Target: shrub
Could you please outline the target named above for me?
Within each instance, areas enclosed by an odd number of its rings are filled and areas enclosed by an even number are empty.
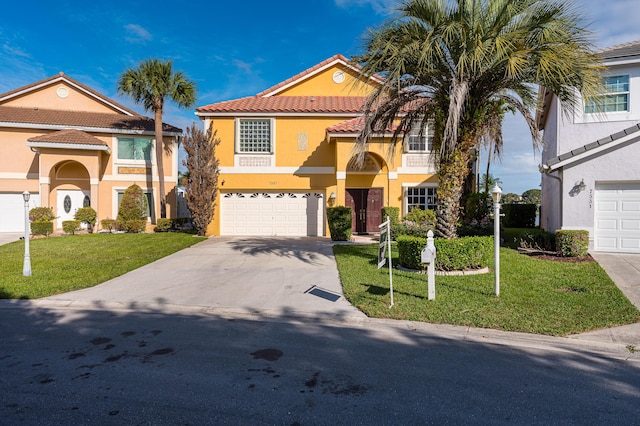
[[[582,257],[586,256],[588,252],[589,238],[588,230],[558,230],[556,233],[556,245],[559,255],[565,257]]]
[[[435,239],[434,243],[436,247],[436,259],[435,266],[436,270],[443,271],[478,269],[489,266],[493,249],[493,237],[465,237],[451,240],[441,239]],[[402,266],[412,269],[425,269],[426,265],[421,263],[421,254],[422,250],[426,245],[426,238],[401,235],[397,240],[399,256],[399,261]]]
[[[427,238],[427,234],[429,230],[434,230],[434,228],[430,226],[409,221],[403,221],[396,225],[395,229],[396,239],[397,241],[397,236],[405,235],[417,237]]]
[[[156,226],[154,231],[157,232],[165,232],[169,230],[172,226],[173,222],[172,223],[172,219],[165,218],[161,218],[157,220],[157,226]]]
[[[332,241],[347,241],[351,240],[352,226],[351,207],[337,206],[333,207],[327,208],[327,217]]]
[[[392,230],[392,238],[397,239],[397,236],[402,235],[407,235],[426,238],[429,230],[435,231],[436,220],[435,211],[433,210],[422,210],[418,208],[414,208],[411,212],[406,215]]]
[[[468,194],[464,203],[464,208],[463,223],[470,223],[474,222],[479,223],[488,217],[491,211],[492,203],[492,197],[483,192],[481,192]]]
[[[419,208],[413,208],[404,218],[404,220],[412,222],[429,227],[430,229],[434,229],[436,224],[436,216],[434,210],[423,210]]]
[[[397,236],[396,229],[399,222],[399,213],[400,209],[397,207],[383,207],[381,210],[382,218],[382,222],[386,221],[387,215],[390,220],[390,233],[391,231],[390,238],[394,241]]]
[[[464,222],[459,224],[457,230],[459,237],[482,236],[492,236],[494,233],[494,224],[492,218],[486,217],[479,221],[474,219],[470,222]]]
[[[118,223],[116,220],[107,218],[100,221],[102,228],[107,230],[111,233],[112,231],[117,229],[117,225]]]
[[[124,223],[130,220],[146,220],[146,213],[148,208],[147,199],[141,187],[135,184],[133,184],[125,190],[119,206],[118,216],[118,220]],[[125,223],[125,230],[127,227]]]
[[[502,211],[504,214],[503,224],[505,227],[516,228],[535,228],[535,223],[537,211],[537,204],[502,204]]]
[[[40,220],[31,222],[30,226],[32,235],[36,236],[37,235],[42,235],[47,236],[53,233],[53,222],[48,220],[44,221]]]
[[[147,222],[146,219],[132,219],[122,222],[121,222],[123,227],[126,232],[133,233],[139,233],[145,231]]]
[[[83,207],[78,209],[75,214],[74,217],[75,220],[86,224],[88,229],[88,233],[93,233],[93,226],[95,225],[97,217],[97,213],[92,207],[88,206],[89,207]]]
[[[64,232],[68,234],[75,234],[75,231],[79,229],[81,221],[77,220],[68,220],[62,222],[62,227]]]
[[[30,220],[34,222],[49,221],[53,221],[56,217],[51,207],[38,207],[32,208],[29,212]]]

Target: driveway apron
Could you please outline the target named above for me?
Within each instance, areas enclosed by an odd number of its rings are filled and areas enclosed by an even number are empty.
[[[308,314],[326,317],[365,316],[344,299],[330,240],[310,237],[295,238],[213,237],[200,243],[94,287],[50,297],[46,300],[99,306],[105,303],[118,303],[127,308],[146,307],[160,309],[165,305],[177,305],[225,308],[250,312],[270,312],[276,315],[291,315]]]

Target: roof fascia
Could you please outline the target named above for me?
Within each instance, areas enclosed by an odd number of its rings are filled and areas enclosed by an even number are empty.
[[[73,129],[88,132],[98,133],[121,134],[155,135],[154,131],[135,129],[117,129],[111,128],[91,127],[67,125],[52,125],[31,123],[0,122],[0,128],[6,127],[15,128],[51,130],[64,130]],[[163,136],[180,136],[183,134],[179,132],[163,132]]]
[[[79,144],[70,143],[52,142],[26,142],[26,146],[32,148],[45,148],[68,149],[84,150],[97,151],[104,151],[110,154],[112,150],[106,145],[101,145]]]
[[[90,91],[63,75],[60,75],[51,79],[42,81],[41,83],[26,88],[17,92],[14,92],[0,99],[0,102],[14,98],[40,89],[62,81],[91,97],[115,109],[128,116],[134,116],[134,114],[126,108],[115,103],[109,99],[103,96],[100,96],[96,93]]]

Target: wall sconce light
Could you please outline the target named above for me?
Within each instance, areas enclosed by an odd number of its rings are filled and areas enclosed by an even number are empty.
[[[586,185],[584,181],[584,179],[582,179],[579,184],[577,184],[578,187],[581,193],[583,191],[586,189]]]
[[[328,199],[328,201],[329,205],[333,206],[334,205],[336,200],[336,196],[335,192],[332,191],[329,196]]]

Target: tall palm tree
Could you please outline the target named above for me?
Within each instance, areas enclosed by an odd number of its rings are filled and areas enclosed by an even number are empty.
[[[166,196],[164,178],[163,156],[164,152],[163,141],[163,126],[162,119],[165,100],[169,100],[184,108],[191,108],[196,102],[196,92],[195,83],[188,80],[182,72],[173,70],[172,61],[166,61],[158,59],[149,59],[140,62],[137,68],[129,68],[121,75],[117,85],[117,90],[121,94],[130,96],[137,103],[142,103],[146,111],[154,113],[155,151],[159,182],[160,202],[160,218],[166,218]]]
[[[578,104],[581,95],[590,98],[599,93],[601,67],[590,40],[590,33],[582,25],[583,17],[574,10],[570,1],[555,0],[401,0],[397,18],[370,32],[365,38],[365,53],[354,57],[354,62],[361,64],[365,75],[377,74],[386,77],[385,83],[370,96],[365,106],[365,125],[356,145],[356,152],[363,153],[371,139],[390,126],[396,129],[390,143],[393,150],[413,123],[432,123],[435,129],[434,148],[437,152],[439,185],[437,191],[437,235],[446,238],[454,238],[460,213],[460,201],[464,179],[468,175],[470,160],[480,140],[502,143],[501,123],[505,110],[514,110],[523,115],[529,126],[535,148],[541,141],[534,119],[534,111],[537,106],[536,85],[544,86],[557,95],[566,111],[571,112]]]

